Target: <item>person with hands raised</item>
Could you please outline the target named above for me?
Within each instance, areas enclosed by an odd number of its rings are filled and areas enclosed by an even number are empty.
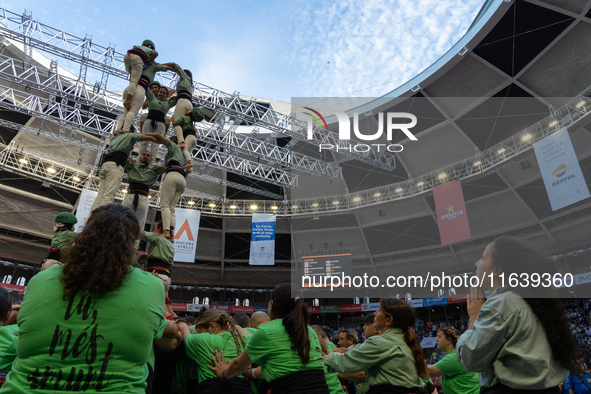
[[[576,341],[570,331],[561,300],[557,298],[538,298],[531,287],[503,287],[502,275],[543,273],[555,271],[555,267],[547,257],[524,243],[515,239],[502,237],[487,246],[480,260],[476,262],[476,277],[485,279],[479,287],[472,287],[467,303],[469,318],[468,330],[457,340],[457,359],[468,372],[478,372],[482,387],[481,393],[493,394],[516,393],[559,393],[558,385],[565,380],[567,370],[574,367],[578,353]],[[545,294],[554,297],[554,291],[550,288],[544,288]],[[484,289],[491,291],[488,301],[485,297]]]

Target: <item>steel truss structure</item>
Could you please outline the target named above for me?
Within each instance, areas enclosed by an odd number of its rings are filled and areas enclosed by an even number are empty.
[[[211,215],[236,216],[262,212],[294,217],[344,212],[409,198],[429,192],[437,185],[456,179],[469,179],[506,164],[521,154],[532,148],[532,144],[564,128],[570,128],[588,117],[591,110],[591,86],[549,116],[486,150],[466,159],[432,172],[401,182],[350,194],[290,201],[277,194],[270,193],[281,201],[231,200],[188,190],[182,198],[179,206],[199,209]],[[47,94],[49,98],[42,98],[14,88],[1,86],[0,92],[5,100],[0,102],[0,107],[26,113],[65,127],[72,127],[73,138],[24,127],[7,121],[0,121],[0,125],[6,125],[49,138],[63,140],[85,149],[98,146],[76,139],[75,129],[102,136],[108,135],[114,120],[89,111],[82,102],[87,99],[99,106],[98,94],[88,95],[90,91],[79,77],[77,88],[68,89],[68,99],[51,101],[53,96],[63,97],[66,93],[49,84],[45,85],[38,71],[31,71],[26,80],[30,89],[37,89]],[[223,134],[220,123],[198,128],[198,136],[203,143],[224,148],[224,152],[206,147],[199,147],[193,157],[198,161],[216,164],[220,169],[229,162],[232,170],[254,172],[270,183],[294,184],[294,178],[284,175],[275,166],[297,168],[294,157],[281,156],[282,148],[267,145],[251,136],[238,136],[232,129],[235,123]],[[106,48],[38,23],[31,19],[0,9],[0,34],[23,43],[26,53],[29,46],[76,61],[82,64],[121,78],[126,78],[127,74],[123,69],[123,55],[114,51],[114,46]],[[231,95],[195,82],[194,102],[239,120],[313,144],[334,143],[335,134],[314,132],[315,140],[307,140],[307,124],[296,120],[294,114],[286,115],[278,113],[252,100],[244,100],[237,94]],[[73,190],[80,190],[84,182],[72,181],[73,177],[84,179],[90,178],[90,188],[96,188],[96,179],[84,172],[59,163],[70,163],[61,158],[51,158],[18,152],[14,146],[0,146],[0,166],[4,169],[51,182]],[[321,167],[317,161],[305,163],[297,169],[310,173],[313,169],[318,176],[341,176],[340,169]],[[2,57],[0,61],[0,80],[20,84],[15,78],[16,66]],[[391,168],[395,164],[386,156],[368,158],[354,153],[355,158],[385,168]],[[239,164],[236,157],[229,159],[233,151],[264,159],[269,163]],[[103,105],[115,110],[115,106],[111,107],[109,93],[101,89]],[[174,77],[161,72],[158,77],[168,85],[174,85]],[[212,177],[200,169],[191,175],[204,179]],[[245,190],[243,185],[232,185],[228,182],[216,178],[212,181]],[[18,160],[26,154],[35,165],[26,165]],[[65,169],[52,174],[47,171],[51,167]],[[57,72],[50,70],[49,78]]]
[[[124,53],[116,52],[113,46],[105,47],[92,42],[88,36],[83,39],[33,20],[30,15],[26,18],[4,9],[0,9],[0,31],[0,35],[23,43],[24,47],[31,47],[81,64],[79,80],[84,81],[87,67],[91,67],[105,74],[109,74],[124,79],[128,77],[123,64]],[[297,120],[294,113],[287,115],[274,111],[268,106],[258,103],[254,100],[246,100],[240,97],[238,93],[230,94],[194,81],[193,102],[215,111],[296,139],[315,145],[326,144],[339,145],[338,134],[327,130],[321,132],[316,124],[313,139],[307,140],[307,122]],[[394,156],[384,152],[371,151],[367,152],[350,152],[345,149],[340,153],[391,171],[395,168],[395,160]],[[176,77],[171,73],[159,73],[157,77],[167,86],[175,85]],[[348,143],[353,146],[359,143],[351,139]]]

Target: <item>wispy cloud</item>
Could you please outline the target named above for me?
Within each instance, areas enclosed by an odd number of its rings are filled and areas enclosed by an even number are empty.
[[[431,64],[453,45],[466,31],[482,4],[482,0],[443,1],[437,0],[407,0],[373,1],[346,0],[341,2],[332,3],[316,2],[299,4],[303,7],[293,16],[293,49],[291,60],[302,83],[299,94],[313,96],[381,96],[417,74]]]

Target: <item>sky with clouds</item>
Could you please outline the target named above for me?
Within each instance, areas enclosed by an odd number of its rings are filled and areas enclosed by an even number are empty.
[[[192,71],[195,80],[227,92],[290,102],[291,97],[357,96],[362,97],[382,96],[416,75],[443,55],[466,32],[485,0],[393,0],[365,1],[351,0],[331,1],[281,1],[255,0],[206,2],[200,1],[107,1],[0,0],[0,7],[19,14],[25,9],[32,11],[34,20],[79,36],[92,35],[93,42],[106,46],[114,42],[117,51],[124,52],[147,37],[155,42],[159,55],[158,62],[176,62]],[[109,83],[109,90],[119,90],[126,85],[124,81],[112,78]],[[87,79],[100,79],[100,75],[90,71]],[[65,67],[78,67],[64,62]]]

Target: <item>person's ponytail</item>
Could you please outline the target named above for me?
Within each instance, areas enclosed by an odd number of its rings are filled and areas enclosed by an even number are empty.
[[[308,318],[307,307],[304,301],[300,299],[296,299],[294,307],[283,319],[283,324],[292,342],[292,349],[297,350],[303,364],[307,364],[310,359],[310,341],[308,333]]]
[[[411,330],[408,329],[403,333],[405,342],[409,347],[413,354],[416,369],[418,374],[421,379],[425,380],[429,379],[430,375],[424,357],[423,349],[420,345],[419,339],[417,335]]]
[[[292,342],[291,350],[296,350],[301,359],[303,364],[307,364],[310,359],[310,339],[308,333],[309,318],[306,304],[301,298],[301,290],[296,286],[289,283],[276,285],[271,294],[272,306],[270,313],[272,319],[282,318],[284,326]],[[292,299],[292,291],[296,297]]]

